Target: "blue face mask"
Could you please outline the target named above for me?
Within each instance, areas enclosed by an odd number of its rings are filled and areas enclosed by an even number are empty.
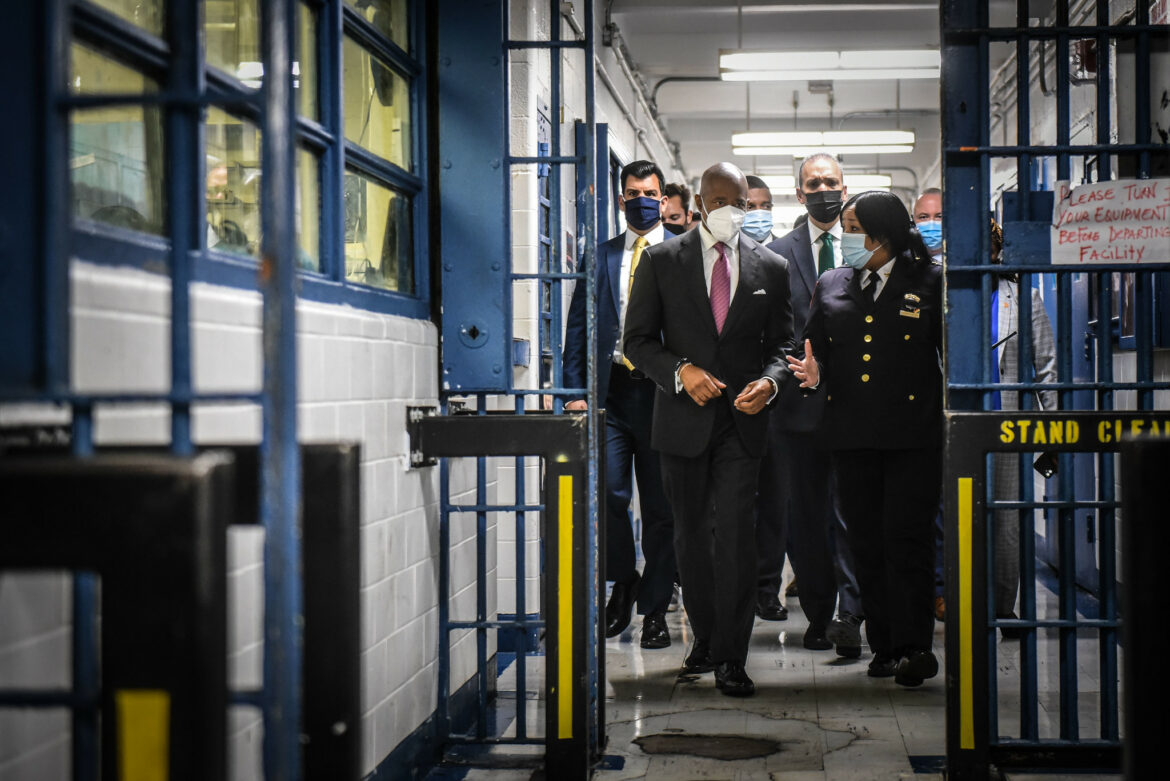
[[[941,221],[933,220],[916,223],[916,227],[923,239],[928,249],[933,254],[942,248],[942,225]]]
[[[869,250],[864,246],[867,238],[866,234],[856,233],[843,233],[840,240],[841,251],[844,262],[851,267],[858,270],[865,268],[876,250]]]
[[[661,218],[661,202],[657,199],[643,196],[624,200],[624,208],[627,224],[636,231],[644,231],[653,227]]]
[[[746,213],[743,225],[741,230],[752,239],[762,242],[770,235],[773,225],[773,216],[770,209],[755,209]]]

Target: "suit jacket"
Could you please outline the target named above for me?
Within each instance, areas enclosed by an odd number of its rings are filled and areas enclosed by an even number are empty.
[[[619,335],[620,321],[621,267],[625,238],[625,232],[599,245],[596,256],[595,271],[597,303],[596,332],[596,362],[598,403],[603,404],[607,394],[613,354]],[[563,380],[565,388],[586,387],[587,367],[586,306],[586,283],[582,280],[575,286],[567,318],[563,355]],[[583,399],[584,395],[573,398]]]
[[[789,233],[767,245],[768,249],[788,260],[794,332],[798,336],[803,334],[807,323],[813,294],[817,283],[817,265],[811,249],[807,224],[802,224]],[[777,401],[771,424],[783,431],[796,432],[809,432],[815,430],[821,421],[825,400],[824,394],[804,392],[795,381],[785,385]],[[796,353],[803,351],[803,339],[795,344]]]
[[[1053,332],[1039,292],[1032,289],[1032,326],[1031,330],[1033,369],[1036,382],[1047,383],[1057,382],[1058,376]],[[1019,330],[1018,283],[1002,277],[998,282],[998,305],[997,310],[999,339]],[[1000,380],[1005,383],[1019,382],[1018,369],[1019,337],[1018,333],[997,348]],[[1058,394],[1051,389],[1037,392],[1042,410],[1051,411],[1058,409]],[[1019,391],[1002,391],[1001,396],[1001,406],[1003,410],[1019,410]]]
[[[696,229],[646,251],[638,268],[627,309],[623,349],[628,358],[657,384],[653,417],[652,446],[662,452],[682,456],[698,456],[710,443],[718,403],[728,404],[747,453],[762,458],[766,444],[766,421],[735,411],[732,402],[745,385],[764,376],[771,377],[782,391],[790,376],[785,357],[793,347],[793,332],[787,261],[740,233],[739,242],[739,278],[722,333],[717,333],[704,274],[700,230]],[[722,397],[702,406],[697,405],[684,390],[675,394],[675,371],[683,359],[707,371],[726,384]]]
[[[818,390],[825,394],[825,413],[819,433],[823,446],[831,450],[936,448],[942,445],[942,379],[939,361],[942,347],[943,309],[940,265],[913,260],[908,254],[898,258],[876,302],[870,301],[859,285],[865,274],[843,266],[822,274],[813,298],[806,333],[820,367],[821,381]]]

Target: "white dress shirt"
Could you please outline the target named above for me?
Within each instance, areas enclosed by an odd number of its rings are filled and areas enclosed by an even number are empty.
[[[719,253],[715,246],[719,242],[702,223],[699,228],[703,253],[703,262],[705,282],[708,293],[710,295],[712,276],[715,263],[719,257]],[[724,244],[724,253],[729,263],[730,283],[729,307],[735,296],[739,278],[739,254],[738,250],[739,238],[738,232],[736,236],[730,243]]]
[[[814,266],[819,264],[819,254],[823,242],[821,238],[826,232],[815,225],[811,221],[807,223]],[[832,247],[834,256],[834,268],[843,265],[840,242],[843,230],[839,218],[827,233],[831,234],[833,241]]]
[[[639,235],[631,230],[627,229],[624,235],[624,246],[619,277],[621,284],[619,292],[619,334],[624,333],[626,314],[630,289],[630,276],[634,246]],[[664,241],[665,233],[661,220],[657,225],[644,235],[647,242],[647,249]],[[615,346],[612,358],[614,363],[622,363],[623,357],[621,350],[621,339],[619,338]]]
[[[875,300],[879,297],[887,282],[889,277],[892,272],[896,258],[892,258],[875,271],[879,276],[877,283],[877,289],[874,295]],[[861,282],[863,290],[866,288],[871,271],[866,270]]]

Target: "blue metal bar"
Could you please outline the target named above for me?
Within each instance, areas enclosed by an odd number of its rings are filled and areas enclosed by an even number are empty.
[[[233,92],[210,93],[206,92],[198,93],[180,87],[159,92],[139,93],[71,94],[62,96],[59,102],[63,108],[78,109],[88,109],[129,105],[134,106],[167,106],[200,107],[214,105],[225,105],[247,107],[255,110],[258,105],[258,95]]]
[[[1060,33],[1056,39],[1056,131],[1057,147],[1067,147],[1070,142],[1070,76],[1069,71],[1070,51],[1068,34]],[[1070,179],[1070,155],[1061,152],[1057,157],[1057,180],[1066,180]],[[1056,28],[1068,28],[1068,2],[1056,2]]]
[[[300,456],[297,438],[296,293],[295,198],[295,120],[296,112],[291,70],[295,47],[297,0],[267,0],[261,4],[261,46],[265,77],[263,84],[261,218],[263,236],[259,275],[263,293],[264,408],[261,453],[262,519],[266,529],[264,552],[265,612],[263,765],[266,778],[296,781],[302,776],[300,759],[303,597],[302,593],[299,536],[300,496]]]
[[[1122,502],[1115,500],[1088,501],[1088,500],[1067,501],[1001,500],[992,503],[996,509],[1059,509],[1065,507],[1074,507],[1084,509],[1112,509],[1120,506]]]
[[[948,387],[957,390],[1076,390],[1158,390],[1170,388],[1170,382],[1112,382],[1098,381],[1100,382],[1012,383],[992,383],[988,382],[974,383],[948,383]]]
[[[97,578],[92,574],[75,572],[72,576],[72,631],[71,642],[72,690],[75,697],[81,702],[97,701],[100,695],[99,642],[97,628]],[[98,710],[94,708],[75,708],[71,714],[72,738],[71,746],[73,775],[74,781],[97,781],[99,770]],[[75,456],[88,457],[94,454],[92,407],[76,403],[73,408],[71,449]]]
[[[1083,39],[1100,34],[1119,39],[1134,38],[1143,33],[1165,34],[1170,29],[1170,25],[1128,25],[1116,26],[1098,23],[1097,25],[1072,26],[1022,27],[994,27],[982,29],[974,29],[968,28],[943,30],[944,41],[959,41],[972,38],[984,38],[990,41],[1014,41],[1020,37],[1036,40],[1051,39],[1061,36],[1070,36],[1076,39]]]
[[[1100,142],[1094,144],[1058,145],[1030,145],[1022,146],[1008,145],[994,146],[986,144],[975,146],[945,146],[942,151],[946,156],[989,155],[993,157],[1015,157],[1020,154],[1053,155],[1063,153],[1077,155],[1090,155],[1100,153],[1132,153],[1165,151],[1164,145],[1150,143],[1144,144],[1112,144]]]
[[[553,155],[543,156],[507,156],[507,163],[510,165],[529,164],[546,164],[554,166],[567,165],[578,165],[584,162],[581,156],[567,156],[554,153]]]
[[[50,393],[66,394],[70,391],[69,252],[67,232],[61,229],[69,214],[69,130],[67,117],[63,117],[51,98],[42,101],[41,123],[46,132],[42,163],[46,181],[49,185],[42,188],[42,222],[37,226],[44,251],[43,294],[41,299],[43,356],[40,368],[44,375],[43,387]],[[45,56],[43,81],[51,95],[57,94],[58,86],[67,82],[70,69],[68,48],[59,43],[69,38],[67,0],[51,0],[44,4],[43,36],[40,43]]]
[[[549,281],[555,280],[559,281],[564,280],[582,280],[585,275],[581,272],[540,272],[532,273],[512,272],[510,276],[512,280],[516,280],[535,279]]]
[[[1051,628],[1114,628],[1121,626],[1119,619],[1108,620],[1102,619],[1083,618],[1070,620],[1058,619],[989,619],[989,625],[994,627]]]
[[[229,703],[233,706],[244,706],[262,709],[265,695],[263,689],[255,689],[253,690],[237,690],[229,692]]]
[[[1096,5],[1097,25],[1096,38],[1097,64],[1096,85],[1096,109],[1095,116],[1097,128],[1096,137],[1097,144],[1102,148],[1097,151],[1097,181],[1104,181],[1112,179],[1111,171],[1112,167],[1111,153],[1124,149],[1125,145],[1110,145],[1111,116],[1110,109],[1111,84],[1110,61],[1110,33],[1104,30],[1109,24],[1109,2],[1098,1]]]
[[[439,568],[437,682],[437,698],[436,717],[440,735],[448,735],[450,731],[450,589],[450,460],[442,457],[439,465],[440,471]],[[442,414],[449,414],[448,402],[444,399],[441,405]]]
[[[476,620],[482,625],[476,629],[476,641],[477,669],[479,676],[479,685],[477,689],[477,704],[478,716],[476,730],[479,737],[486,737],[487,722],[487,632],[482,622],[487,622],[487,513],[481,511],[476,514],[476,564],[477,568],[476,599]],[[486,504],[487,492],[486,458],[478,457],[476,461],[476,504]],[[487,395],[482,393],[477,396],[477,408],[479,415],[485,415],[487,411]]]
[[[200,140],[201,109],[199,104],[168,105],[165,116],[166,141],[171,161],[166,179],[168,233],[170,237],[171,305],[170,349],[171,357],[171,449],[178,455],[192,455],[190,404],[186,400],[193,392],[192,384],[190,324],[190,286],[192,274],[189,249],[200,245],[203,212],[201,200],[193,195],[204,191],[202,152]],[[173,60],[167,75],[167,90],[174,93],[200,96],[204,86],[200,37],[191,33],[201,26],[199,3],[189,1],[170,3],[168,19],[168,40]]]
[[[178,395],[166,393],[140,393],[80,394],[57,393],[39,394],[32,398],[37,401],[57,403],[75,403],[91,406],[99,404],[146,403],[220,403],[233,402],[259,404],[263,398],[262,394],[254,393],[216,393],[192,393],[185,395]],[[16,394],[0,393],[0,401],[29,400],[28,394]]]
[[[332,143],[320,158],[321,188],[321,272],[326,278],[345,284],[344,184],[346,149],[345,143]],[[320,122],[337,133],[339,140],[344,138],[342,95],[342,3],[326,3],[318,12],[319,35],[317,48],[320,77],[318,81],[320,89],[319,100]]]
[[[99,42],[117,57],[131,59],[135,64],[159,72],[170,66],[170,52],[167,43],[133,24],[100,7],[87,3],[52,0],[62,6],[71,5],[70,29],[78,39]],[[66,82],[61,81],[45,83],[55,86]],[[67,37],[56,40],[66,42]]]
[[[602,399],[596,384],[596,367],[593,363],[597,344],[596,307],[587,306],[587,395],[589,423],[588,429],[587,521],[593,531],[590,535],[585,580],[588,585],[587,606],[587,669],[589,673],[591,703],[589,709],[594,755],[599,758],[605,746],[605,712],[604,697],[605,677],[604,654],[598,654],[599,638],[599,607],[603,585],[598,546],[598,531],[601,522],[600,491],[602,476],[598,470],[604,436],[598,406]],[[595,3],[586,1],[584,8],[585,49],[584,54],[586,147],[580,151],[585,169],[583,270],[586,275],[587,301],[596,301],[595,255],[598,237],[596,207],[597,201],[596,160],[597,126],[595,88],[596,68]]]
[[[540,628],[546,626],[546,622],[542,619],[517,618],[513,620],[492,619],[480,621],[470,621],[452,620],[448,622],[448,628],[453,629],[461,629],[465,630],[474,629],[503,629],[512,630],[517,629],[521,630],[533,628]]]
[[[423,182],[420,177],[396,165],[349,141],[345,141],[345,155],[347,164],[360,167],[363,173],[388,187],[401,190],[409,194],[418,193],[422,188]]]
[[[24,708],[28,707],[45,708],[63,708],[96,710],[100,704],[100,699],[96,694],[91,698],[84,698],[72,690],[41,690],[9,689],[0,691],[0,707],[9,708]]]
[[[544,505],[540,504],[530,505],[525,504],[519,505],[498,505],[488,504],[480,505],[476,504],[458,505],[449,505],[450,513],[496,512],[540,512],[544,510]]]
[[[948,268],[947,274],[998,274],[1006,272],[1030,272],[1049,273],[1066,276],[1070,274],[1097,272],[1150,272],[1170,270],[1170,263],[1096,263],[1075,264],[1050,265],[1044,264],[1008,264],[992,266],[965,266]]]
[[[1134,67],[1135,117],[1135,142],[1139,144],[1148,144],[1151,139],[1150,104],[1151,100],[1150,85],[1150,63],[1149,0],[1136,0],[1136,25],[1140,28],[1137,34]],[[1151,159],[1149,151],[1144,151],[1139,155],[1138,178],[1148,178],[1151,173]]]
[[[420,72],[421,66],[395,43],[380,32],[347,3],[342,3],[342,20],[345,34],[357,41],[364,47],[371,50],[382,59],[386,61],[408,78],[412,78]]]
[[[585,41],[575,40],[553,40],[549,41],[541,40],[510,40],[505,42],[506,48],[510,50],[540,49],[551,50],[578,49],[583,49],[585,45]],[[559,11],[558,16],[554,18],[553,25],[559,24]]]
[[[515,477],[515,500],[517,504],[515,515],[515,605],[514,612],[517,617],[527,616],[526,515],[523,503],[527,500],[525,465],[525,457],[516,457],[514,461]],[[527,693],[527,630],[530,625],[526,620],[518,620],[514,638],[516,657],[516,692]],[[522,740],[527,738],[527,708],[518,703],[516,711],[516,738]],[[525,396],[517,396],[515,406],[517,414],[523,413]],[[535,511],[543,512],[543,505],[536,505],[541,508]]]

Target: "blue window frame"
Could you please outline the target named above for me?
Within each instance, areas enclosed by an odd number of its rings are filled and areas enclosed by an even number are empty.
[[[259,61],[259,0],[177,0],[131,3],[120,0],[73,0],[69,60],[71,111],[70,165],[73,175],[72,255],[87,261],[158,269],[176,235],[190,248],[195,280],[249,289],[257,287],[259,240],[259,88],[263,76]],[[430,317],[424,8],[420,0],[300,0],[295,80],[298,91],[296,191],[301,298],[418,318]],[[138,107],[87,109],[77,101],[90,91],[212,95],[213,107],[202,112],[145,98]],[[102,65],[97,74],[116,73],[123,82],[112,86],[72,70],[78,52]],[[175,222],[173,209],[181,209],[194,227],[182,232],[166,230]],[[181,23],[183,14],[202,21],[202,26]],[[141,8],[158,9],[143,18]]]

